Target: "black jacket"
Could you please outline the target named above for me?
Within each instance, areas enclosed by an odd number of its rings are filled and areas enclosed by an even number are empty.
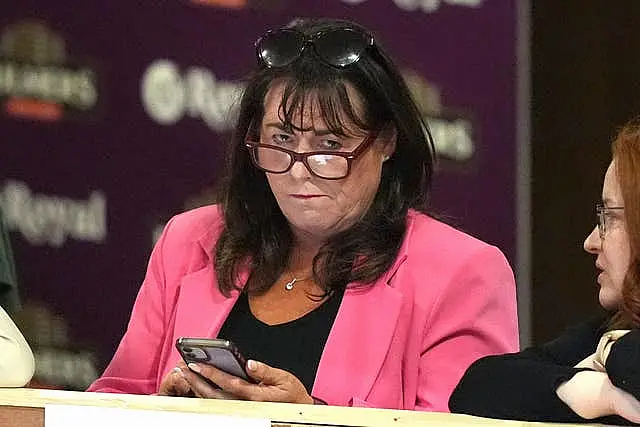
[[[572,367],[595,352],[599,339],[606,329],[608,319],[599,318],[571,329],[556,339],[539,347],[532,347],[518,353],[484,357],[471,365],[450,397],[449,406],[451,412],[493,418],[547,422],[633,424],[616,415],[589,420],[579,416],[556,396],[557,387],[582,369]],[[640,399],[640,330],[633,330],[614,343],[606,363],[606,370],[613,384]]]

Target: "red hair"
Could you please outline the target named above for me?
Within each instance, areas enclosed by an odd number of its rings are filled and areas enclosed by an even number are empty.
[[[627,123],[619,132],[612,145],[613,158],[616,164],[616,170],[624,204],[624,217],[627,231],[629,238],[631,254],[629,267],[623,283],[622,295],[623,299],[622,304],[612,321],[612,325],[616,328],[640,328],[640,117]]]

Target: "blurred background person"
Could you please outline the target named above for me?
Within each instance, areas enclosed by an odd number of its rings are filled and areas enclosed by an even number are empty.
[[[35,364],[33,355],[29,346],[20,332],[12,320],[4,310],[0,306],[0,387],[21,387],[27,384],[31,379],[35,370]]]
[[[7,313],[6,309],[14,313],[19,305],[15,267],[8,234],[4,225],[2,211],[0,208],[0,387],[20,387],[26,385],[32,378],[35,368],[34,358],[31,349],[21,333]]]
[[[15,313],[20,307],[17,285],[17,278],[12,248],[10,241],[10,237],[6,227],[2,207],[0,204],[0,306],[6,311],[10,313]]]

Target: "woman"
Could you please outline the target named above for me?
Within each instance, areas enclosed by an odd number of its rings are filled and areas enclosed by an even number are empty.
[[[364,28],[342,20],[298,20],[288,27],[266,33],[257,43],[259,68],[251,78],[242,97],[227,179],[219,204],[187,212],[171,219],[155,248],[126,333],[109,367],[88,390],[272,401],[447,411],[447,398],[466,367],[479,356],[516,350],[518,340],[513,273],[499,250],[451,228],[422,213],[433,169],[433,143],[398,69]],[[217,337],[233,341],[248,358],[247,369],[257,384],[244,381],[204,364],[183,365],[173,345],[179,337]]]
[[[34,357],[29,346],[20,332],[6,312],[0,306],[0,387],[21,387],[27,384],[31,379],[34,373],[35,367]]]
[[[595,263],[598,270],[599,302],[611,315],[606,319],[587,323],[538,348],[530,348],[519,353],[483,358],[472,364],[450,398],[450,411],[489,417],[534,421],[623,423],[640,421],[640,292],[640,121],[633,121],[624,126],[613,143],[613,159],[605,175],[602,196],[602,205],[597,206],[598,224],[587,237],[584,243],[585,251],[597,256]]]

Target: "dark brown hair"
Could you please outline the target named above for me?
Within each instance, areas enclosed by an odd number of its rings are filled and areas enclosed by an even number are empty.
[[[239,287],[238,278],[242,269],[247,268],[250,273],[244,288],[249,293],[264,293],[283,272],[289,262],[293,245],[293,235],[286,219],[280,210],[264,173],[253,166],[245,142],[246,135],[253,133],[264,117],[264,97],[275,82],[283,82],[285,91],[279,109],[284,124],[295,129],[297,123],[292,123],[299,112],[306,108],[319,108],[323,118],[333,133],[344,134],[359,131],[363,133],[392,128],[397,132],[395,154],[384,164],[380,185],[371,206],[363,218],[350,228],[330,237],[313,260],[314,280],[328,292],[342,289],[350,282],[371,283],[381,276],[394,262],[405,234],[407,213],[410,208],[424,209],[433,171],[434,151],[430,133],[397,68],[376,42],[359,61],[342,69],[332,67],[314,57],[312,49],[308,49],[294,62],[286,67],[274,68],[261,67],[250,76],[241,100],[238,120],[231,143],[227,174],[222,189],[220,202],[224,216],[224,228],[216,245],[214,256],[219,289],[226,295]],[[289,25],[308,36],[338,28],[365,29],[349,21],[329,19],[303,19]],[[364,109],[361,115],[356,115],[346,91],[346,84],[351,85],[361,98]]]
[[[616,164],[616,170],[624,204],[624,217],[630,245],[631,255],[630,265],[624,280],[622,292],[623,299],[622,304],[612,321],[612,326],[619,329],[623,328],[627,329],[640,327],[640,117],[629,122],[621,129],[612,145],[613,159]]]

